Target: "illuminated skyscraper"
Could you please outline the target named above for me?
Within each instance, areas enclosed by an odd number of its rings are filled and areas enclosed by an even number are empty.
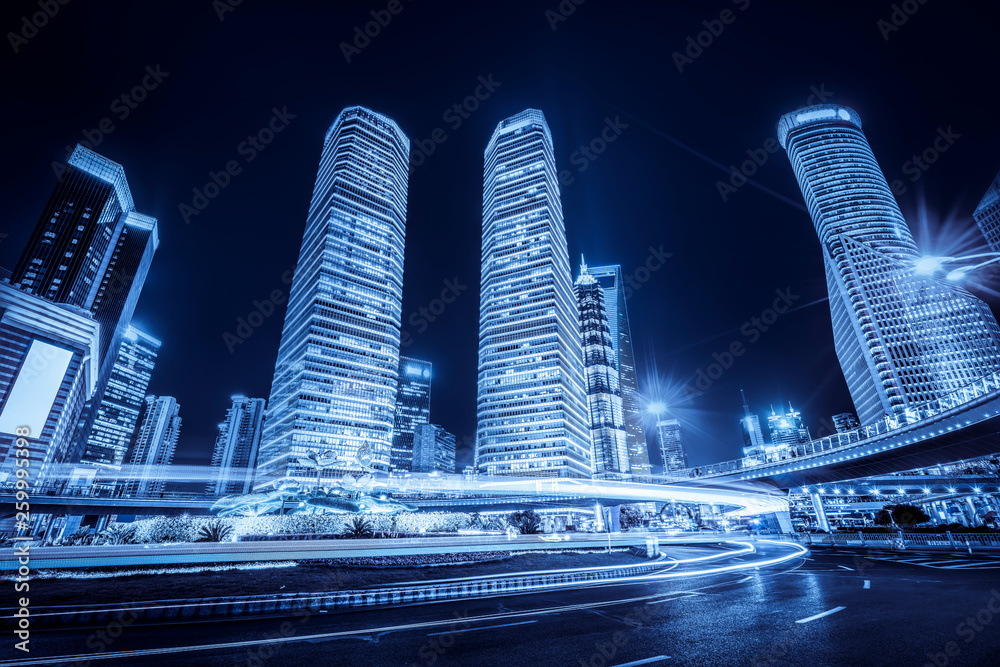
[[[416,428],[420,425],[429,423],[431,390],[432,363],[411,358],[400,355],[399,382],[395,411],[395,418],[390,467],[393,472],[411,472],[414,459],[414,436]]]
[[[412,465],[412,472],[427,473],[435,471],[451,474],[456,473],[456,437],[442,427],[434,424],[418,424],[414,434]]]
[[[1000,252],[1000,175],[999,173],[990,186],[975,210],[973,216],[993,252]]]
[[[761,427],[759,417],[756,413],[752,413],[747,403],[742,387],[740,387],[741,395],[743,400],[744,416],[741,420],[741,427],[745,448],[745,452],[762,450],[766,442]]]
[[[249,398],[242,396],[234,396],[224,422],[219,425],[219,434],[217,438],[211,464],[215,470],[215,476],[208,486],[207,493],[220,496],[232,494],[246,494],[251,492],[255,466],[261,437],[265,406],[265,400],[261,398]]]
[[[83,462],[103,466],[119,467],[123,463],[136,427],[161,342],[134,327],[129,326],[119,347],[118,352],[103,399],[100,403],[82,459]]]
[[[619,374],[630,467],[631,473],[636,480],[649,480],[652,472],[649,460],[649,452],[643,420],[642,403],[638,392],[637,371],[627,307],[625,285],[619,264],[607,266],[588,267],[588,272],[596,279],[603,289],[604,303],[610,329],[611,338]]]
[[[860,425],[856,417],[853,413],[840,413],[832,416],[832,421],[837,433],[846,433],[857,429]]]
[[[181,421],[179,414],[179,405],[173,397],[149,395],[145,399],[145,412],[130,457],[130,462],[134,476],[128,479],[125,485],[125,497],[149,497],[163,492],[166,484],[163,468],[172,462],[179,436]]]
[[[681,426],[678,419],[659,419],[656,426],[663,465],[665,474],[685,469],[687,465],[686,454],[684,450]]]
[[[551,134],[541,111],[529,109],[499,122],[486,148],[484,176],[476,463],[480,471],[492,475],[591,477],[592,468],[578,312],[574,295]]]
[[[68,442],[87,399],[94,391],[98,373],[98,325],[84,310],[71,306],[56,304],[0,282],[0,389],[0,480],[14,481],[17,458],[14,454],[16,436],[24,435],[30,455],[30,486],[45,481],[49,474],[50,464],[69,462]],[[27,427],[27,435],[17,429]]]
[[[374,467],[385,472],[389,467],[397,388],[409,147],[409,141],[394,121],[362,107],[350,107],[342,111],[327,132],[299,256],[291,288],[264,427],[255,488],[267,487],[286,475],[316,484],[316,475],[296,461],[311,452],[319,454],[330,450],[341,456],[352,457],[365,442],[371,446]],[[349,463],[325,470],[332,477],[340,477]]]
[[[768,428],[771,444],[777,447],[786,446],[792,449],[799,445],[808,443],[811,439],[799,412],[795,411],[789,403],[789,411],[784,414],[777,413],[772,409],[771,414],[768,418]]]
[[[593,447],[594,475],[603,478],[626,478],[630,470],[619,377],[608,318],[604,303],[604,291],[595,278],[588,272],[586,264],[582,264],[580,273],[574,287],[578,302],[591,440]]]
[[[24,290],[55,302],[78,307],[89,311],[100,326],[98,357],[99,373],[93,394],[89,399],[74,430],[68,455],[71,460],[81,460],[92,430],[124,336],[131,319],[158,243],[157,219],[136,212],[123,166],[79,145],[74,150],[11,276],[11,282]]]
[[[778,140],[786,149],[822,245],[829,291],[835,346],[861,423],[869,424],[888,414],[916,420],[919,406],[967,386],[978,379],[1000,369],[1000,327],[986,304],[955,284],[917,273],[915,265],[918,255],[916,245],[862,131],[860,117],[851,109],[835,105],[807,107],[783,116],[778,123]]]

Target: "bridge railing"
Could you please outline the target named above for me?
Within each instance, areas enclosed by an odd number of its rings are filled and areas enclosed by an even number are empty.
[[[878,421],[847,432],[833,434],[822,438],[776,450],[762,457],[746,456],[739,459],[674,471],[664,476],[664,481],[681,481],[705,476],[720,475],[771,464],[782,463],[804,457],[819,455],[903,428],[934,417],[964,404],[1000,390],[1000,372],[994,372],[968,385],[920,406],[905,409],[901,412],[891,415],[887,415]]]

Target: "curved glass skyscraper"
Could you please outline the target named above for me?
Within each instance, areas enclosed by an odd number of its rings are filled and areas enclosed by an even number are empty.
[[[859,115],[847,107],[820,104],[783,115],[778,124],[778,139],[787,152],[823,248],[836,349],[861,422],[866,425],[889,413],[916,418],[919,405],[951,393],[1000,368],[1000,328],[986,304],[955,284],[918,274],[914,263],[919,256],[911,234],[862,131]]]
[[[397,388],[409,147],[409,141],[394,121],[362,107],[344,109],[327,132],[289,299],[264,427],[255,488],[265,487],[286,476],[315,481],[316,474],[297,463],[300,457],[329,450],[340,456],[351,456],[367,441],[374,454],[373,466],[386,471],[389,466]],[[332,474],[346,470],[348,462],[327,470]]]
[[[476,459],[478,470],[493,475],[591,477],[592,467],[577,304],[574,297],[551,134],[541,111],[529,109],[499,122],[485,150]]]

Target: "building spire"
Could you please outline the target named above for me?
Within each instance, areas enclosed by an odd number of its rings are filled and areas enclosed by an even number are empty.
[[[741,383],[740,386],[740,391],[744,409],[747,417],[751,416],[750,410],[746,400],[745,394]]]

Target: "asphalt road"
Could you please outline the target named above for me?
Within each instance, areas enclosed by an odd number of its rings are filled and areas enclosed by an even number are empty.
[[[808,558],[799,558],[777,565],[698,576],[696,571],[786,555],[789,545],[761,544],[757,555],[676,568],[694,576],[426,605],[281,618],[152,627],[141,626],[32,633],[31,659],[95,652],[125,652],[124,658],[94,661],[92,665],[291,665],[438,666],[633,665],[997,665],[1000,654],[1000,559],[988,555],[961,559],[947,567],[890,560],[865,559],[861,553],[816,551]],[[240,647],[148,654],[149,647],[189,647],[242,641]],[[13,657],[6,640],[3,658]],[[698,555],[693,547],[684,556]]]

